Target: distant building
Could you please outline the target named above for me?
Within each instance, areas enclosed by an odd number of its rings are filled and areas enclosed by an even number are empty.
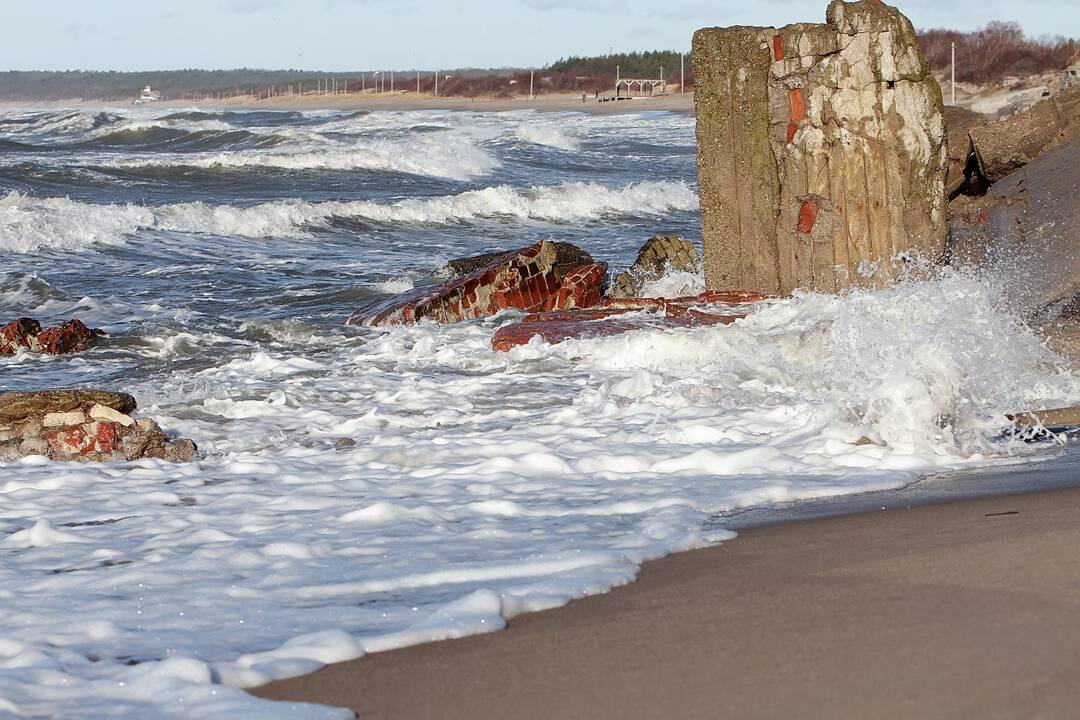
[[[153,90],[150,85],[146,85],[143,89],[138,97],[135,101],[136,105],[161,100],[161,93]]]

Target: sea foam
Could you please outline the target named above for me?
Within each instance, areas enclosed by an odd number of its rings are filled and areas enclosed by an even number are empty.
[[[938,279],[837,296],[807,294],[763,304],[747,318],[727,327],[635,331],[616,337],[524,346],[504,355],[489,348],[496,320],[451,326],[423,325],[368,332],[361,352],[349,337],[322,337],[318,357],[305,345],[256,348],[203,369],[178,370],[164,382],[133,389],[170,430],[198,437],[206,458],[196,465],[71,466],[63,472],[30,463],[9,467],[0,484],[14,545],[0,573],[0,609],[14,619],[0,636],[9,669],[0,675],[0,695],[22,713],[93,717],[104,711],[134,716],[180,692],[187,717],[266,717],[267,708],[225,686],[211,696],[212,681],[242,687],[313,670],[322,664],[403,645],[496,630],[515,614],[551,607],[631,581],[645,560],[732,536],[702,529],[713,514],[764,503],[899,487],[929,470],[962,466],[1013,450],[993,440],[1011,409],[1080,401],[1080,382],[1023,326],[1001,309],[994,289],[959,274]],[[72,597],[78,597],[78,622],[72,622]],[[301,717],[327,717],[314,707]]]

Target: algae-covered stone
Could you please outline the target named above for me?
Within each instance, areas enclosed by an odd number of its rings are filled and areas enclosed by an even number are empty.
[[[856,284],[881,284],[895,275],[900,255],[913,251],[930,260],[938,260],[944,249],[946,233],[944,185],[947,160],[941,91],[920,51],[912,24],[896,8],[877,2],[835,2],[828,6],[826,25],[799,23],[778,29],[742,27],[702,29],[694,37],[699,173],[707,286],[712,289],[739,289],[771,293],[803,288],[834,291]]]

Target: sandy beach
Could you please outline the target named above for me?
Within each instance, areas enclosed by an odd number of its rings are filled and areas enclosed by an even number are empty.
[[[514,618],[503,632],[379,653],[255,690],[261,697],[349,706],[363,718],[645,718],[790,717],[965,718],[1070,717],[1080,697],[1080,625],[1079,488],[864,513],[749,529],[732,542],[646,564],[637,581],[612,593],[580,600],[562,609]]]

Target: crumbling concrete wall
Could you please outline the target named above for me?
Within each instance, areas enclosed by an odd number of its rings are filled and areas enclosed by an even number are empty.
[[[834,291],[857,284],[880,284],[895,275],[898,254],[911,251],[936,261],[944,250],[946,233],[944,181],[947,160],[941,91],[919,49],[912,24],[896,8],[874,1],[850,2],[835,0],[828,5],[826,24],[793,24],[780,29],[747,27],[709,28],[694,33],[693,58],[696,86],[698,158],[707,287],[783,294],[797,288]]]

